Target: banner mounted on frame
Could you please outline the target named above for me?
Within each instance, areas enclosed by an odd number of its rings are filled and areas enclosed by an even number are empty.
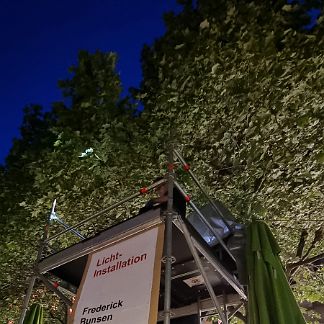
[[[161,260],[163,248],[163,239],[164,225],[162,224],[114,244],[95,252],[89,256],[88,261],[77,296],[69,323],[78,324],[98,323],[121,324],[135,323],[142,324],[152,324],[157,322],[157,315],[159,288],[160,282]]]

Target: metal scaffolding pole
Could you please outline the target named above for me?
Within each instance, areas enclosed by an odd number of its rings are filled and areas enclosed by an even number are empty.
[[[185,224],[181,218],[182,217],[178,217],[177,220],[181,228],[190,250],[193,256],[197,266],[204,280],[205,285],[215,306],[220,317],[221,317],[222,323],[227,324],[228,324],[226,317],[223,312],[215,294],[215,293],[202,264],[197,251],[194,245],[190,234]]]
[[[215,211],[218,212],[224,223],[231,233],[233,233],[233,231],[231,227],[223,215],[223,213],[222,212],[208,194],[207,192],[200,183],[194,174],[190,169],[191,168],[186,168],[187,172],[189,173],[196,184],[206,197],[211,204]],[[174,152],[176,156],[183,165],[184,167],[188,167],[188,165],[179,152],[175,149],[174,148]]]
[[[49,226],[51,218],[51,215],[55,208],[56,203],[55,199],[52,205],[52,206],[50,215],[48,216],[46,224],[44,228],[43,236],[41,240],[36,259],[35,264],[37,264],[41,258],[45,248],[47,244],[46,240],[48,239],[49,233]],[[30,279],[29,285],[25,296],[22,308],[21,316],[20,316],[18,324],[23,324],[25,318],[33,288],[36,280],[37,276],[35,273]]]
[[[247,297],[241,285],[236,278],[228,273],[227,271],[211,253],[203,248],[203,246],[194,238],[192,238],[193,242],[194,245],[197,249],[207,260],[215,269],[229,284],[244,300],[247,300]]]
[[[233,260],[233,261],[237,262],[236,261],[234,257],[219,234],[211,225],[205,217],[200,211],[194,203],[190,200],[188,202],[193,209],[199,216],[201,219],[209,229],[215,236],[224,249]],[[178,183],[175,180],[175,184],[174,184],[184,197],[188,196],[187,195]]]
[[[67,306],[71,307],[72,305],[72,301],[70,300],[62,293],[49,282],[42,274],[38,274],[38,276],[45,286],[47,288],[56,294]]]
[[[223,291],[223,305],[224,313],[226,320],[227,323],[229,319],[228,317],[227,306],[227,304],[226,306],[227,302],[226,295],[225,291]]]
[[[36,280],[36,276],[34,274],[30,279],[29,285],[24,300],[23,304],[22,309],[21,315],[19,320],[19,324],[23,324],[24,320],[28,307],[29,302],[32,292]]]
[[[143,194],[143,192],[141,191],[137,193],[127,197],[118,202],[117,202],[106,208],[92,215],[80,222],[73,226],[69,227],[69,229],[66,229],[54,235],[46,240],[46,244],[47,243],[60,236],[68,232],[72,229],[74,229],[78,228],[91,220],[96,218],[125,203]],[[146,188],[145,187],[145,192],[150,190],[160,185],[166,181],[163,179],[161,180]]]
[[[168,195],[167,208],[165,220],[165,258],[164,256],[165,262],[165,281],[164,308],[164,324],[170,324],[171,312],[171,293],[172,259],[172,234],[173,212],[173,195],[174,181],[173,158],[173,148],[171,144],[169,154],[168,177]]]
[[[202,314],[201,300],[199,296],[198,298],[197,302],[198,316],[197,314],[198,322],[200,324],[201,324]]]
[[[72,227],[68,225],[59,218],[56,214],[56,212],[53,216],[52,214],[52,219],[57,221],[60,224],[68,231],[72,233],[78,237],[82,240],[86,238]]]

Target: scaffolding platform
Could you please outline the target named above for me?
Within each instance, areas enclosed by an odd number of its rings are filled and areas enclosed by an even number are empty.
[[[238,275],[237,265],[233,260],[224,250],[220,244],[209,246],[203,238],[186,219],[178,215],[173,221],[172,230],[172,254],[173,258],[171,276],[172,287],[171,296],[171,319],[179,318],[179,320],[187,318],[187,323],[199,323],[197,314],[212,313],[215,307],[206,286],[203,278],[182,230],[180,222],[184,223],[198,252],[201,264],[213,289],[223,308],[240,305],[245,296],[241,284],[237,279]],[[71,287],[74,294],[80,285],[89,254],[114,244],[133,235],[138,234],[164,222],[164,216],[160,209],[155,209],[136,216],[109,228],[93,236],[56,253],[41,259],[36,266],[36,271],[43,275],[49,273],[60,279]],[[164,281],[164,263],[162,262],[160,286],[158,321],[163,321]],[[175,321],[171,323],[181,323]]]

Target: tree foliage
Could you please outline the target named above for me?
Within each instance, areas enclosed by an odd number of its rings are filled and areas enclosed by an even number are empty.
[[[110,204],[120,194],[130,190],[130,180],[126,176],[131,167],[129,162],[134,158],[135,150],[132,144],[136,128],[134,122],[134,111],[127,99],[120,100],[120,82],[115,70],[116,55],[109,53],[94,53],[80,52],[78,65],[71,68],[71,79],[59,82],[66,100],[54,103],[50,112],[43,114],[40,106],[26,108],[24,120],[21,130],[21,138],[17,139],[7,159],[6,167],[1,170],[2,185],[1,204],[1,244],[4,251],[1,255],[2,270],[1,277],[2,286],[0,299],[12,308],[0,308],[0,318],[5,319],[18,315],[22,300],[22,295],[27,286],[43,230],[48,218],[51,205],[54,199],[58,200],[57,214],[68,224],[76,224],[90,214]],[[126,217],[124,211],[116,211],[114,215],[97,220],[87,228],[79,229],[86,235],[122,216]],[[49,305],[47,314],[52,314],[58,306],[51,310],[54,300],[50,293],[48,299],[43,292],[41,283],[37,282],[35,297]],[[66,235],[53,248],[63,248],[76,240],[70,235]],[[51,224],[51,235],[63,229],[56,224]],[[82,159],[82,153],[92,146],[94,153]]]
[[[306,229],[309,235],[305,243],[310,252],[310,256],[318,256],[324,249],[323,237],[312,244],[315,234],[324,227],[323,204],[323,105],[324,65],[322,27],[321,19],[314,31],[296,30],[292,22],[292,6],[281,2],[235,1],[198,1],[197,7],[191,6],[187,0],[185,10],[177,16],[171,15],[166,16],[168,29],[165,35],[143,51],[143,64],[144,78],[139,96],[146,103],[143,117],[150,126],[147,131],[148,138],[155,137],[155,143],[161,143],[168,133],[173,129],[178,143],[183,145],[183,153],[195,166],[195,171],[208,187],[212,196],[218,197],[226,203],[241,221],[245,222],[252,217],[261,218],[270,223],[282,247],[283,261],[288,264],[300,261],[303,256],[297,257],[296,252],[302,231]],[[291,280],[303,285],[307,282],[309,288],[298,296],[302,299],[310,295],[323,296],[319,291],[319,282],[323,282],[322,274],[318,273],[319,281],[308,281],[309,264],[305,262],[298,269]],[[296,291],[302,287],[296,284]]]

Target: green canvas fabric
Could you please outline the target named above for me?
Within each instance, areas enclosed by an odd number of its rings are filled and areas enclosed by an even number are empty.
[[[43,318],[43,307],[39,304],[32,304],[30,308],[26,314],[23,324],[42,324],[44,323]]]
[[[265,222],[253,220],[247,227],[247,247],[246,254],[248,277],[248,324],[304,324],[306,323],[295,299],[288,282],[279,256],[280,249],[273,235]]]

